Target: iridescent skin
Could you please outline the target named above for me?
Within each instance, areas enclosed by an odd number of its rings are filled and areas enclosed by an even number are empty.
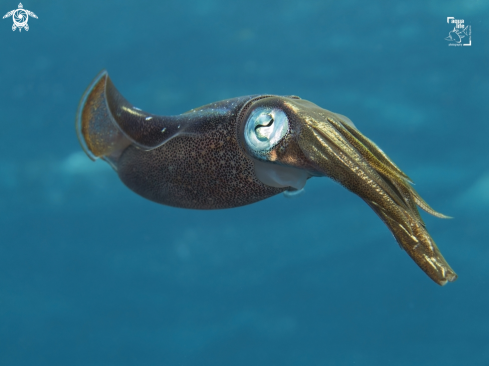
[[[93,81],[82,98],[77,115],[76,128],[81,145],[91,159],[102,158],[116,170],[121,180],[133,191],[152,201],[171,206],[198,209],[216,209],[236,207],[253,203],[285,191],[299,190],[307,178],[318,176],[330,177],[362,198],[386,224],[400,245],[432,280],[441,285],[455,281],[457,276],[447,263],[427,231],[416,206],[438,217],[446,217],[433,210],[412,187],[410,179],[372,142],[358,131],[347,118],[321,108],[314,104],[294,96],[254,95],[235,98],[206,105],[176,116],[156,116],[137,109],[125,100],[109,79],[107,72],[103,71]],[[257,133],[260,138],[265,138],[273,125],[266,115],[245,131],[245,125],[259,110],[278,111],[277,115],[286,115],[288,129],[282,126],[279,142],[267,149],[258,150],[249,145],[244,133]]]

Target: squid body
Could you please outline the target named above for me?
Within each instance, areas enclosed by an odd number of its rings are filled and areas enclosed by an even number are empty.
[[[388,227],[400,245],[429,277],[440,286],[458,277],[445,260],[428,232],[418,210],[417,206],[437,217],[445,217],[432,209],[412,187],[410,179],[389,158],[380,148],[360,132],[347,117],[329,111],[296,96],[254,95],[233,98],[209,104],[175,116],[158,116],[143,111],[130,104],[115,88],[106,71],[102,71],[91,83],[82,97],[76,119],[76,129],[81,146],[91,159],[101,158],[111,165],[125,185],[138,194],[152,201],[171,206],[194,209],[225,209],[250,204],[286,191],[291,192],[300,191],[310,177],[329,177],[362,198]]]

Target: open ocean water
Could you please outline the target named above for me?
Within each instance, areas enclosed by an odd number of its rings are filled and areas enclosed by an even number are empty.
[[[489,119],[489,2],[484,0],[412,1],[218,1],[25,1],[23,7],[39,16],[28,18],[29,31],[12,31],[12,16],[0,21],[0,366],[83,365],[281,366],[292,365],[489,365]],[[144,110],[163,115],[177,114],[210,102],[250,94],[296,95],[349,117],[365,135],[372,139],[416,182],[416,189],[435,209],[455,218],[446,221],[423,214],[429,231],[460,279],[441,288],[431,281],[398,246],[388,229],[361,199],[324,177],[308,181],[305,194],[292,200],[280,195],[246,207],[213,211],[184,210],[151,203],[128,190],[105,162],[91,162],[79,147],[73,123],[79,99],[91,80],[105,67],[117,87],[128,100]],[[463,19],[471,28],[471,46],[454,47],[445,39],[453,28],[446,18]],[[1,15],[19,7],[16,1],[0,0]]]

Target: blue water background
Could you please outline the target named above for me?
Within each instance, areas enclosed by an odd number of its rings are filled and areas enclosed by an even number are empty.
[[[40,18],[29,18],[29,31],[11,31],[12,18],[0,20],[0,366],[16,365],[233,365],[489,365],[489,242],[487,233],[489,209],[489,24],[489,1],[257,1],[27,1],[22,5]],[[376,142],[416,183],[416,189],[436,209],[455,218],[447,221],[424,215],[429,230],[446,258],[459,275],[459,280],[442,288],[433,283],[399,247],[386,227],[362,200],[325,178],[310,179],[304,195],[293,200],[278,196],[247,207],[218,211],[182,210],[151,203],[128,190],[104,162],[93,163],[81,152],[74,130],[74,118],[80,96],[95,75],[105,67],[117,87],[132,104],[156,114],[177,114],[210,102],[248,94],[294,94],[351,118],[361,131]],[[453,27],[445,20],[450,15],[472,26],[471,47],[449,47],[445,38]],[[1,15],[17,7],[17,2],[1,0]]]

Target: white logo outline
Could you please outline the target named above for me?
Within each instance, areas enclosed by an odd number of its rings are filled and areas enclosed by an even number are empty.
[[[24,9],[22,3],[19,3],[18,8],[11,11],[4,15],[3,18],[4,19],[8,17],[12,16],[13,21],[12,30],[14,31],[18,28],[20,33],[22,29],[23,27],[27,32],[29,29],[29,27],[27,23],[28,21],[29,16],[30,16],[37,19],[37,15],[32,12],[28,10]]]
[[[471,46],[471,25],[464,26],[464,19],[457,19],[453,17],[447,17],[447,23],[451,23],[454,24],[454,28],[449,33],[445,40],[451,42],[447,45],[452,46]],[[467,38],[467,39],[463,41],[466,42],[468,38],[468,43],[462,43],[462,39]]]

